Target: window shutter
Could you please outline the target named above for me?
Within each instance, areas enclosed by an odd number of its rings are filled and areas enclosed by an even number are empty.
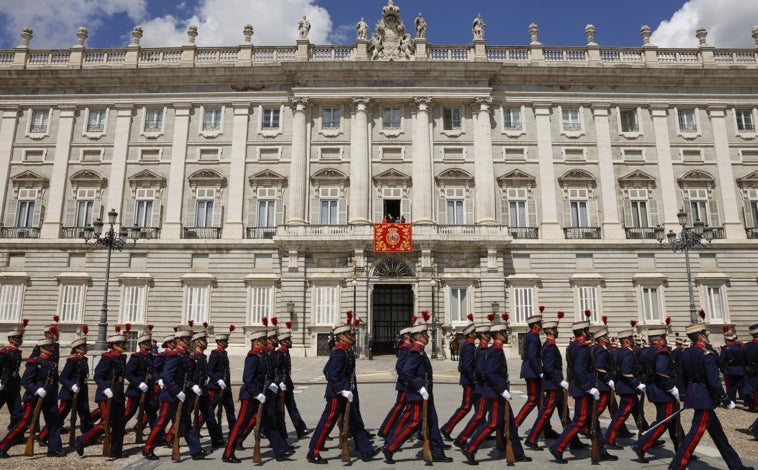
[[[9,198],[6,210],[5,225],[7,227],[17,227],[17,221],[18,199],[14,197],[13,198]],[[38,211],[37,208],[38,201],[35,201],[35,216]]]
[[[247,218],[248,220],[247,225],[250,227],[256,227],[258,224],[258,202],[257,198],[250,197],[248,203],[248,213]]]
[[[473,218],[475,217],[474,213],[473,202],[470,197],[467,196],[464,200],[464,211],[465,215],[464,222],[466,224],[473,224],[475,219]]]
[[[153,208],[151,220],[151,227],[161,227],[162,221],[162,213],[163,209],[160,198],[156,197],[153,201]]]
[[[41,222],[44,220],[45,206],[42,205],[42,198],[37,198],[35,202],[35,211],[33,215],[32,225],[36,228],[41,228]]]
[[[623,199],[623,204],[624,224],[626,228],[630,228],[634,226],[632,214],[632,206],[631,201],[627,194]]]
[[[448,224],[452,224],[454,221],[447,221],[447,206],[445,197],[440,196],[438,199],[438,218],[437,223]]]
[[[409,198],[405,197],[401,199],[401,216],[404,216],[407,223],[410,223],[412,220],[411,207],[411,203]]]
[[[321,224],[320,213],[321,207],[320,198],[316,197],[311,197],[311,224]],[[318,192],[315,193],[318,194]]]
[[[658,206],[657,201],[652,199],[648,199],[647,202],[649,210],[650,222],[650,227],[654,227],[660,224],[660,218]]]
[[[529,197],[527,201],[528,218],[528,222],[530,227],[538,227],[537,216],[537,211],[536,202],[533,197]]]
[[[384,217],[383,210],[383,199],[379,197],[374,197],[373,200],[374,211],[373,212],[373,218],[374,222],[378,223],[382,221]]]
[[[588,198],[588,203],[589,221],[590,227],[599,227],[600,223],[599,222],[599,206],[598,201],[596,197]]]
[[[563,227],[572,227],[571,218],[571,213],[570,200],[564,196],[562,204],[563,208]]]
[[[72,227],[75,225],[76,209],[76,199],[68,199],[66,203],[65,220],[65,227]]]
[[[123,216],[121,218],[122,225],[125,227],[130,227],[134,225],[135,221],[135,209],[136,201],[133,196],[129,196],[126,198]]]
[[[339,224],[343,225],[347,224],[347,199],[344,197],[338,197],[338,218]]]
[[[102,192],[97,190],[93,205],[93,222],[98,218],[103,221],[106,221],[105,215],[106,211],[109,211],[110,209],[105,210],[102,204]]]
[[[223,224],[223,219],[224,207],[218,195],[214,200],[213,220],[212,227],[221,228]]]
[[[719,227],[721,226],[717,200],[713,199],[709,199],[710,223],[710,227]]]
[[[683,194],[683,201],[684,209],[687,215],[687,225],[691,227],[693,223],[692,213],[692,209],[690,205],[690,198],[689,193],[688,191]]]
[[[500,206],[501,221],[501,225],[510,225],[509,210],[509,202],[507,197],[504,195],[499,198]]]
[[[185,216],[185,227],[194,227],[196,224],[196,199],[192,196],[187,198],[185,204],[186,211]]]
[[[751,205],[751,201],[749,197],[745,196],[743,200],[744,223],[746,228],[751,228],[755,227],[755,221],[753,217],[752,209]]]

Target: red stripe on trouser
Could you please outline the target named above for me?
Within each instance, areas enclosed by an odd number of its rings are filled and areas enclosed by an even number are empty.
[[[71,401],[65,400],[61,400],[58,411],[58,416],[63,420],[69,411],[68,408],[71,404]],[[49,432],[47,425],[40,431],[38,438],[42,441],[46,440]]]
[[[600,399],[598,403],[597,415],[600,416],[605,410],[607,406],[609,399],[610,392],[605,392],[601,394]]]
[[[646,453],[653,445],[656,440],[662,435],[669,426],[673,424],[673,421],[669,421],[667,425],[660,426],[653,431],[650,436],[646,437],[646,442],[642,445],[641,450]],[[672,402],[666,404],[665,411],[665,417],[669,416],[673,413],[674,409],[674,403]],[[655,421],[651,426],[656,424]]]
[[[459,408],[455,414],[451,417],[447,425],[443,427],[443,431],[447,433],[451,433],[456,424],[463,419],[464,416],[470,411],[472,403],[471,397],[472,395],[472,387],[468,386],[464,386],[464,394],[461,406]]]
[[[81,442],[85,445],[95,436],[103,431],[103,418],[98,423],[98,424],[85,434],[81,438]],[[105,416],[107,401],[99,401],[98,405],[100,412],[101,417]]]
[[[631,398],[627,400],[626,399],[626,403],[619,417],[614,424],[614,426],[610,429],[609,434],[607,441],[611,444],[615,442],[618,431],[625,422],[631,411],[635,398]]]
[[[581,398],[581,406],[578,414],[578,418],[575,416],[576,421],[569,426],[569,431],[564,433],[564,438],[557,447],[556,449],[559,453],[563,453],[568,444],[578,433],[581,430],[588,418],[588,414],[589,406],[588,407],[589,400],[585,398]]]
[[[128,398],[127,396],[127,402],[125,408],[125,417],[129,417],[129,413],[132,406],[133,401],[133,397],[129,396]]]
[[[337,397],[331,397],[329,405],[330,411],[324,424],[320,434],[317,439],[313,450],[313,457],[319,456],[320,449],[323,447],[326,438],[329,432],[334,425],[334,421],[336,414],[338,399]]]
[[[405,427],[409,417],[410,416],[408,412],[407,413],[408,408],[404,406],[404,410],[405,412],[401,415],[399,423],[395,426],[395,431],[393,435],[391,436],[387,436],[387,440],[391,441],[397,433],[398,434]]]
[[[468,452],[472,454],[476,452],[478,448],[487,436],[489,436],[495,429],[498,423],[500,401],[497,397],[493,401],[488,422],[485,428],[476,439],[471,442],[468,447]]]
[[[392,426],[405,405],[405,392],[403,392],[395,404],[392,408],[388,418],[385,423],[384,427],[380,431],[386,436],[389,431],[391,430]]]
[[[166,425],[169,418],[168,415],[168,410],[171,403],[169,402],[163,402],[161,408],[161,412],[155,425],[152,430],[144,448],[144,453],[150,453],[155,446],[155,442],[157,439],[159,433],[162,432]]]
[[[712,413],[712,410],[703,410],[701,421],[698,425],[696,433],[694,437],[686,449],[684,453],[680,464],[680,468],[684,469],[691,456],[704,433],[710,420],[710,413]]]
[[[398,426],[399,432],[392,436],[392,441],[387,448],[391,452],[395,452],[400,445],[407,439],[411,432],[418,427],[420,416],[419,410],[420,408],[421,402],[418,401],[414,402],[409,402],[406,411],[403,415],[403,419],[402,423],[407,422],[409,417],[412,416],[412,420],[405,426]]]
[[[229,458],[232,456],[237,445],[236,439],[238,438],[242,428],[244,419],[249,405],[249,400],[241,400],[242,404],[240,410],[239,415],[234,427],[230,433],[229,439],[224,453],[224,457]],[[254,417],[253,421],[256,419]]]
[[[484,414],[485,410],[485,401],[482,397],[479,400],[479,405],[476,407],[477,411],[464,429],[457,438],[458,441],[465,444],[468,439],[473,433],[479,425],[483,419]]]
[[[534,380],[527,381],[528,389],[528,399],[520,411],[515,419],[516,426],[520,426],[526,417],[537,404],[539,394],[537,388],[537,382]]]
[[[536,444],[537,439],[543,428],[548,421],[551,414],[555,406],[555,402],[556,392],[548,392],[547,396],[548,400],[547,404],[544,406],[542,411],[538,417],[538,419],[534,426],[532,432],[531,430],[530,436],[534,435],[534,440],[527,441],[531,444]]]
[[[33,399],[22,404],[25,408],[23,416],[16,425],[4,439],[0,443],[0,451],[6,451],[12,444],[15,440],[27,427],[30,424]]]

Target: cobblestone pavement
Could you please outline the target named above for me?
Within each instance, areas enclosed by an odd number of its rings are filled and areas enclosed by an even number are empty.
[[[100,456],[101,446],[86,447],[84,457],[79,458],[73,450],[64,458],[47,458],[37,443],[34,457],[23,457],[24,445],[16,445],[10,451],[11,459],[6,461],[11,469],[32,469],[53,468],[65,470],[94,470],[103,468],[152,469],[157,468],[169,470],[177,467],[170,459],[171,449],[161,447],[155,451],[161,460],[153,462],[140,457],[141,447],[134,444],[134,433],[127,433],[124,450],[131,456],[127,459],[111,460]],[[383,355],[372,361],[358,360],[358,379],[363,419],[372,432],[380,424],[394,399],[394,358]],[[314,427],[323,409],[324,380],[321,371],[327,358],[293,358],[293,375],[296,385],[296,398],[301,412],[309,427]],[[739,431],[746,428],[758,415],[746,411],[740,406],[734,410],[717,410],[730,442],[742,457],[744,465],[758,466],[758,440]],[[458,405],[460,397],[456,362],[448,360],[435,360],[435,400],[440,421],[444,422]],[[299,442],[291,433],[290,443],[297,449],[292,462],[275,462],[265,439],[262,448],[263,460],[267,468],[299,469],[317,466],[306,463],[307,439]],[[699,460],[691,462],[689,468],[696,470],[726,468],[707,433],[696,450]],[[629,446],[632,440],[618,440],[626,449],[610,452],[619,456],[619,461],[600,464],[592,468],[631,468],[640,466]],[[421,445],[416,442],[409,442],[395,457],[397,468],[410,468],[421,463]],[[665,435],[666,445],[651,450],[651,462],[643,467],[654,469],[665,469],[671,461],[673,446]],[[509,358],[510,375],[513,380],[513,408],[518,410],[525,400],[523,381],[517,378],[520,361],[516,358]],[[494,450],[492,442],[486,442],[477,455],[482,469],[503,467],[502,453]],[[200,470],[221,463],[221,450],[214,451],[205,461],[191,461],[186,446],[182,441],[183,468]],[[535,461],[516,465],[528,468],[539,468],[552,464],[551,457],[547,451],[526,451]],[[580,450],[573,454],[566,453],[569,463],[565,469],[583,468],[590,463],[588,451]],[[326,442],[330,449],[321,455],[330,460],[330,466],[344,465],[339,459],[336,440]],[[252,465],[252,452],[253,440],[252,435],[245,443],[247,450],[237,452],[243,466]],[[464,459],[460,451],[454,448],[446,452],[455,459],[453,464],[436,463],[437,467],[460,468]],[[370,469],[393,468],[379,458],[369,463],[362,463],[354,453],[354,461]],[[243,358],[233,358],[233,377],[240,377]],[[682,418],[685,431],[689,428],[691,412],[685,411]],[[6,411],[0,413],[0,428],[5,429],[8,417]],[[647,404],[646,415],[650,421],[654,415],[653,405]],[[205,431],[201,442],[207,447],[211,443]],[[530,427],[536,417],[534,411],[526,420]],[[600,421],[603,428],[609,424],[607,413]],[[556,415],[553,425],[557,429],[561,429]],[[528,429],[524,426],[519,430],[522,437]],[[381,441],[377,438],[374,443],[381,446]],[[632,422],[629,429],[636,431]]]

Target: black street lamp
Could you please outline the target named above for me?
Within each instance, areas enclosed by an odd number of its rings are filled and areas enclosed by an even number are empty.
[[[352,286],[353,293],[352,310],[354,315],[357,320],[358,316],[356,308],[357,287],[358,283],[357,276],[357,260],[354,256],[352,259],[352,276],[350,282]],[[360,349],[362,346],[362,336],[359,331],[359,326],[356,325],[356,333],[357,345]],[[356,353],[356,357],[360,357],[358,353]]]
[[[677,215],[678,221],[681,226],[681,232],[678,234],[671,230],[665,235],[666,242],[664,242],[664,237],[665,229],[659,225],[653,230],[661,246],[668,247],[674,252],[683,251],[685,256],[685,262],[689,295],[690,322],[694,324],[699,322],[695,304],[694,293],[689,255],[689,251],[698,247],[705,247],[703,241],[710,244],[713,237],[712,229],[699,220],[694,222],[692,227],[687,226],[687,214],[682,208]]]
[[[439,280],[437,279],[436,266],[433,259],[431,262],[431,275],[430,284],[432,289],[431,308],[432,336],[432,351],[431,358],[436,360],[438,356],[437,351],[437,333],[436,310],[436,302],[437,290],[439,286]]]
[[[98,218],[92,225],[88,225],[84,230],[84,237],[85,245],[92,248],[103,248],[107,249],[107,255],[103,301],[100,318],[98,325],[98,336],[95,346],[95,350],[100,351],[106,350],[106,339],[108,324],[108,293],[112,250],[120,251],[132,248],[136,245],[137,240],[142,237],[141,228],[136,226],[130,229],[128,229],[122,226],[118,234],[114,228],[118,214],[115,209],[111,209],[108,213],[108,217],[109,229],[103,233],[104,222]]]

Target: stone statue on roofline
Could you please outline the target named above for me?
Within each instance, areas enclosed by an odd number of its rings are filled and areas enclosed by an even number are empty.
[[[427,30],[427,24],[424,18],[420,12],[414,22],[414,24],[416,31],[416,39],[425,39]]]
[[[359,22],[356,25],[356,31],[357,39],[360,40],[367,40],[368,26],[364,18],[361,18]]]
[[[473,39],[476,40],[483,40],[486,26],[486,24],[479,13],[478,15],[473,21],[472,27]]]
[[[298,39],[303,40],[307,40],[311,26],[310,22],[308,21],[306,16],[302,16],[304,17],[299,21],[298,26]]]
[[[415,45],[411,36],[406,30],[404,23],[399,17],[400,9],[394,5],[393,0],[389,0],[387,5],[382,10],[382,16],[376,24],[374,32],[369,42],[368,49],[369,56],[371,60],[413,60],[415,53]],[[419,25],[415,23],[417,35],[419,31]],[[425,35],[425,21],[422,29]]]

